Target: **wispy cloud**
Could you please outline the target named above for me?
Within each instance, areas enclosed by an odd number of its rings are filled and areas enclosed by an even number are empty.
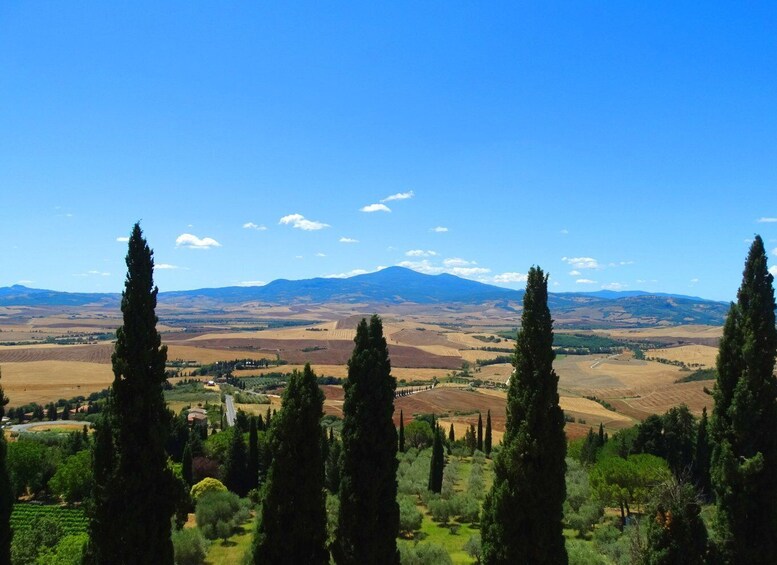
[[[326,254],[319,252],[315,254],[316,257],[320,257],[322,258],[327,256]]]
[[[359,240],[347,237],[341,237],[339,240],[340,243],[351,244],[359,243]]]
[[[358,275],[370,273],[375,271],[369,271],[362,269],[355,269],[350,271],[342,273],[333,274],[325,275],[324,278],[347,278]]]
[[[204,250],[222,246],[220,243],[214,239],[209,237],[200,238],[197,236],[192,234],[184,233],[176,238],[176,247],[182,247],[192,249],[199,249]]]
[[[414,249],[415,250],[410,250],[405,253],[406,256],[411,257],[432,257],[438,254],[434,251],[430,250]]]
[[[575,276],[579,276],[583,273],[577,270],[573,270],[569,272],[569,275],[575,277]]]
[[[259,225],[252,222],[246,222],[248,223],[244,223],[242,227],[245,229],[250,229],[258,231],[265,231],[269,228],[263,225]]]
[[[762,217],[758,219],[755,221],[758,223],[777,223],[777,217]]]
[[[430,231],[437,233],[445,233],[449,231],[449,228],[442,226],[436,226],[438,227],[431,228]]]
[[[617,282],[607,283],[603,284],[601,288],[605,290],[620,291],[628,288],[628,284]]]
[[[84,277],[97,276],[101,276],[105,277],[110,276],[111,273],[97,270],[90,270],[86,272],[74,274],[73,276]]]
[[[493,282],[497,284],[501,284],[522,283],[527,281],[527,275],[522,273],[512,272],[507,272],[493,276]]]
[[[589,257],[562,257],[562,261],[563,261],[577,269],[599,269],[599,264],[597,260],[593,258]]]
[[[698,283],[700,279],[698,278],[693,278],[689,281],[691,285],[694,285]]]
[[[453,258],[448,258],[443,261],[443,264],[447,267],[451,268],[458,267],[466,267],[478,264],[474,261],[470,261],[456,257]]]
[[[381,202],[385,202],[410,199],[414,197],[414,191],[410,190],[411,191],[391,195],[381,200]]]
[[[309,220],[300,214],[291,214],[285,216],[280,219],[279,224],[290,225],[294,228],[303,230],[304,231],[314,231],[329,227],[330,225],[322,222]]]
[[[569,230],[565,228],[560,230],[560,234],[564,235],[568,235],[569,234]]]
[[[160,264],[155,264],[155,269],[168,270],[176,270],[181,268],[179,266],[165,263],[158,263]]]
[[[769,268],[769,274],[770,272],[773,276],[777,277],[777,265],[774,265]]]
[[[236,286],[247,287],[263,286],[267,283],[264,281],[242,281],[236,284],[238,285]]]
[[[32,280],[23,279],[18,281],[14,284],[22,285],[26,285],[34,283],[34,281]]]
[[[360,209],[361,212],[371,213],[376,212],[391,212],[390,208],[384,204],[380,203],[373,204],[367,205]]]
[[[427,259],[423,259],[419,261],[401,261],[398,266],[405,267],[426,274],[436,274],[447,273],[462,277],[471,278],[477,278],[481,280],[482,276],[491,272],[489,268],[474,266],[478,263],[457,258],[443,260],[442,265],[433,263]]]
[[[116,242],[125,243],[129,242],[129,237],[126,236],[116,237]]]
[[[596,284],[596,281],[590,279],[582,278],[581,279],[577,279],[576,282],[578,284]]]

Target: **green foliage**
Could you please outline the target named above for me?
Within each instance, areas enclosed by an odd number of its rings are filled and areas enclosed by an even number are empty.
[[[209,493],[228,492],[226,486],[220,481],[214,478],[208,477],[199,482],[192,487],[190,493],[192,500],[196,503],[204,496]]]
[[[95,482],[90,527],[90,544],[87,557],[89,563],[151,563],[169,565],[173,563],[173,549],[171,541],[171,518],[175,509],[173,478],[167,464],[166,446],[170,430],[170,415],[163,396],[167,351],[156,328],[158,320],[155,312],[158,291],[153,282],[153,254],[142,234],[139,224],[135,224],[129,239],[126,263],[128,269],[121,304],[123,323],[118,329],[112,363],[114,378],[109,399],[96,434],[93,469]]]
[[[255,536],[253,555],[253,563],[294,563],[327,564],[330,558],[326,545],[327,533],[324,481],[324,463],[320,439],[324,397],[316,382],[316,377],[308,363],[302,372],[294,371],[283,394],[282,409],[274,419],[270,430],[270,443],[273,456],[264,490],[263,502]]]
[[[717,369],[697,369],[692,373],[688,375],[683,376],[675,381],[676,383],[695,382],[699,381],[716,380],[717,378]]]
[[[400,530],[403,534],[408,535],[417,530],[420,529],[423,518],[423,514],[419,511],[414,498],[406,495],[398,495],[398,501],[400,516]]]
[[[229,439],[229,448],[226,461],[224,467],[224,483],[227,488],[242,497],[246,495],[251,486],[248,474],[248,460],[247,447],[244,439],[242,430],[236,425],[232,430]]]
[[[67,458],[63,464],[59,466],[56,472],[49,482],[49,487],[52,493],[60,497],[69,504],[83,500],[91,494],[93,478],[91,452],[83,450]]]
[[[326,487],[331,493],[336,494],[339,492],[341,478],[342,458],[342,442],[336,439],[334,439],[330,446],[325,465],[325,483]]]
[[[701,505],[694,488],[686,483],[680,483],[673,478],[657,487],[651,495],[651,500],[646,513],[646,545],[642,562],[646,565],[671,565],[677,563],[688,565],[703,565],[708,563],[708,538],[706,528],[700,515]]]
[[[370,563],[375,565],[394,564],[399,560],[396,541],[399,530],[399,508],[397,502],[397,432],[393,422],[393,403],[396,381],[392,376],[387,346],[380,318],[374,315],[368,324],[363,318],[357,328],[353,353],[348,363],[348,378],[344,386],[343,461],[340,494],[339,534],[335,549],[335,558],[339,563],[354,564]]]
[[[666,459],[674,474],[678,477],[689,473],[693,464],[697,432],[695,419],[685,404],[672,408],[662,416],[652,415],[645,419],[639,426],[633,449],[637,453],[648,453]]]
[[[567,560],[562,528],[565,493],[565,461],[566,443],[563,414],[558,404],[558,377],[552,367],[554,357],[552,323],[547,303],[547,277],[540,268],[532,267],[529,271],[522,315],[521,328],[516,340],[515,370],[510,380],[507,403],[507,422],[502,448],[496,457],[494,484],[484,503],[482,522],[483,557],[486,564],[530,563],[537,564],[565,564]]]
[[[86,533],[76,534],[64,535],[54,547],[50,548],[43,548],[38,555],[36,565],[81,565],[88,542],[88,536]]]
[[[400,414],[400,419],[398,437],[398,448],[399,452],[405,452],[405,440],[404,423],[403,412],[401,409]]]
[[[249,516],[248,509],[240,500],[238,496],[230,492],[210,492],[205,494],[198,500],[195,510],[195,515],[198,528],[206,538],[212,540],[221,538],[225,540],[234,533],[239,525],[247,520]]]
[[[492,429],[490,409],[489,411],[488,409],[487,416],[485,433],[484,444],[484,452],[486,456],[490,456],[492,449]]]
[[[442,488],[444,468],[445,468],[445,460],[440,427],[436,426],[434,434],[434,438],[432,450],[432,454],[428,484],[428,489],[433,492],[440,493]]]
[[[232,443],[233,435],[237,432],[236,428],[230,428],[210,435],[203,444],[205,453],[208,457],[217,461],[223,464],[227,462],[229,455],[230,448]]]
[[[573,459],[567,458],[566,487],[567,496],[564,505],[564,519],[567,526],[577,531],[579,536],[583,537],[599,520],[603,515],[604,508],[600,502],[593,497],[593,493],[590,486],[588,474],[581,464]]]
[[[77,534],[87,532],[87,520],[83,508],[70,508],[57,505],[44,505],[24,503],[16,503],[13,508],[10,520],[11,525],[14,531],[19,531],[33,527],[33,523],[38,519],[44,517],[50,518],[57,523],[65,534]]]
[[[452,565],[452,561],[444,547],[430,543],[419,543],[413,546],[406,544],[402,544],[399,549],[400,554],[400,558],[402,565]]]
[[[28,527],[15,529],[11,547],[11,562],[15,565],[35,565],[40,554],[50,551],[59,543],[64,534],[62,527],[52,515],[43,514],[33,517]]]
[[[60,452],[57,448],[48,447],[41,442],[24,439],[8,444],[7,467],[11,482],[13,492],[15,497],[25,494],[28,490],[35,495],[41,492],[55,472],[60,456]]]
[[[714,391],[715,405],[711,426],[713,449],[711,461],[711,476],[718,506],[717,517],[717,537],[724,560],[739,563],[776,563],[777,557],[777,483],[774,479],[777,468],[777,382],[774,375],[777,338],[773,276],[769,273],[763,239],[756,235],[749,251],[736,304],[731,305],[720,343],[717,364],[718,377]]]
[[[174,551],[174,560],[176,565],[203,565],[207,552],[208,543],[199,528],[183,528],[172,533],[172,540]]]
[[[0,565],[6,565],[10,564],[11,547],[11,517],[14,504],[14,499],[12,486],[7,467],[7,444],[5,439],[4,432],[0,429]],[[3,407],[2,402],[2,389],[0,386],[0,411]]]
[[[419,449],[423,449],[432,445],[434,441],[434,434],[432,426],[425,420],[414,419],[404,428],[405,437],[404,446]]]

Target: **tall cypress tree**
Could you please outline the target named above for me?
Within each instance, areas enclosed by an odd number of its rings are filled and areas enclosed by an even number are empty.
[[[775,324],[773,277],[768,271],[766,254],[761,236],[756,236],[749,250],[736,303],[731,305],[720,344],[717,363],[718,377],[714,393],[715,407],[711,422],[711,434],[714,445],[711,462],[711,477],[717,500],[717,530],[721,554],[731,563],[777,563],[777,485],[774,479],[777,463],[777,382],[774,376],[775,358],[777,351],[777,330]]]
[[[696,487],[704,498],[708,498],[712,492],[710,480],[710,463],[711,449],[709,437],[707,410],[704,406],[701,420],[698,427],[697,432],[693,465],[693,474]]]
[[[101,564],[173,563],[173,549],[171,541],[171,518],[174,512],[173,485],[174,478],[168,468],[165,447],[170,427],[169,416],[162,393],[167,352],[156,329],[157,318],[155,312],[158,291],[153,282],[153,254],[142,235],[139,225],[135,224],[131,233],[126,261],[128,270],[121,305],[123,324],[117,331],[117,339],[112,359],[114,379],[102,422],[98,425],[94,455],[94,503],[91,515],[89,562]]]
[[[455,432],[453,423],[451,423],[450,426],[449,430],[448,439],[451,444],[456,441],[455,440]]]
[[[373,565],[399,564],[396,540],[399,529],[399,510],[397,502],[397,432],[392,420],[394,394],[397,381],[392,377],[387,345],[380,318],[374,315],[368,324],[364,318],[357,327],[353,353],[348,363],[348,377],[345,384],[344,417],[342,433],[343,455],[338,536],[335,549],[335,558],[339,564],[359,565],[369,563]]]
[[[11,546],[12,534],[10,521],[14,500],[11,484],[6,462],[7,460],[7,445],[3,430],[0,430],[0,565],[10,565],[11,561]],[[5,395],[2,385],[0,385],[0,420],[5,415],[5,407],[9,400]],[[0,381],[2,376],[0,372]]]
[[[558,378],[552,366],[554,360],[552,322],[547,303],[547,277],[539,267],[532,267],[529,272],[524,300],[521,327],[517,337],[514,361],[515,370],[509,384],[507,403],[507,419],[503,445],[495,460],[493,485],[484,503],[482,520],[483,561],[486,565],[523,563],[563,565],[568,562],[562,528],[565,493],[565,464],[566,444],[563,413],[560,408],[557,388]]]
[[[485,435],[484,442],[484,448],[486,456],[490,456],[492,449],[492,430],[491,417],[490,410],[488,410],[487,415]]]
[[[484,448],[483,441],[483,424],[482,417],[481,413],[478,414],[477,437],[477,450],[482,452]]]
[[[224,474],[224,484],[228,489],[242,497],[246,495],[249,489],[248,480],[248,459],[246,447],[242,432],[236,425],[228,432],[232,434],[230,440]]]
[[[192,457],[191,446],[188,441],[184,448],[181,461],[181,466],[182,476],[184,480],[188,486],[193,486],[193,471],[192,464],[193,462]]]
[[[261,417],[252,417],[249,426],[249,439],[248,452],[247,475],[248,486],[249,490],[257,488],[259,484],[259,472],[260,460],[258,436],[258,420],[261,420]]]
[[[405,440],[404,427],[403,416],[403,412],[401,409],[400,413],[399,434],[399,440],[398,438],[399,446],[399,452],[404,453],[405,449]]]
[[[430,471],[428,485],[428,490],[435,493],[441,493],[444,469],[444,454],[442,442],[442,433],[438,425],[434,431],[434,438],[432,452],[432,456],[430,464]]]
[[[324,486],[324,463],[321,452],[320,429],[324,397],[318,386],[312,368],[307,364],[302,372],[297,371],[293,373],[283,394],[282,409],[273,420],[270,433],[273,458],[264,488],[263,504],[256,531],[253,554],[254,564],[299,564],[323,565],[329,563],[329,553],[326,547],[327,531]]]

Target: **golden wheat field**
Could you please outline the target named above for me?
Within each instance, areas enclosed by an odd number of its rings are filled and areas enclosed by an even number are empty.
[[[112,365],[95,363],[59,361],[31,361],[29,362],[6,362],[2,364],[2,385],[13,406],[36,402],[43,404],[60,399],[89,394],[103,389],[109,386],[113,380]]]
[[[699,365],[702,368],[711,368],[715,367],[718,349],[710,346],[694,344],[668,348],[654,349],[645,351],[646,357],[654,357],[677,361],[684,363],[690,367]]]

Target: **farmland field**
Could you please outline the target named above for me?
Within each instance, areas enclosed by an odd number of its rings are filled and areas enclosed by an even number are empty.
[[[11,517],[11,525],[14,530],[18,531],[30,527],[35,517],[44,516],[49,516],[55,519],[63,530],[65,534],[77,534],[87,532],[88,521],[83,508],[70,508],[57,505],[46,505],[22,503],[16,503],[13,507]]]

